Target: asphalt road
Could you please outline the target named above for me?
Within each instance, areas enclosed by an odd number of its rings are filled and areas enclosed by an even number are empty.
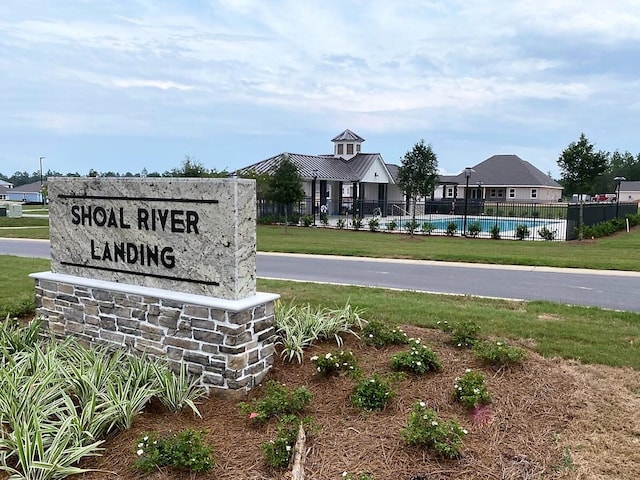
[[[445,294],[456,294],[524,300],[547,300],[561,303],[601,307],[611,309],[640,312],[640,272],[627,272],[488,265],[422,261],[286,254],[257,253],[257,272],[259,277],[277,279],[380,287]],[[49,242],[45,240],[0,239],[0,254],[49,258]]]

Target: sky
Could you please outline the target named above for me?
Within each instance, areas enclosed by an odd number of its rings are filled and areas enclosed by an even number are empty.
[[[455,174],[496,154],[515,154],[558,179],[560,153],[583,132],[598,150],[640,152],[640,3],[635,0],[441,0],[98,0],[3,0],[0,9],[0,173],[10,176],[17,171],[37,172],[43,155],[43,171],[74,172],[163,172],[180,167],[187,155],[209,169],[232,171],[284,152],[307,154],[333,153],[331,139],[347,128],[364,138],[363,153],[380,153],[387,163],[400,164],[402,156],[422,139],[433,147],[442,174]]]

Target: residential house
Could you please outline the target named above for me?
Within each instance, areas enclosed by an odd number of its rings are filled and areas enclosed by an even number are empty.
[[[619,202],[640,202],[640,181],[620,181],[619,194],[620,195]]]
[[[4,190],[5,200],[24,202],[25,203],[37,203],[39,204],[43,202],[42,185],[39,181],[28,184],[26,184]]]
[[[466,198],[472,200],[481,200],[493,202],[550,203],[561,201],[563,187],[549,176],[516,155],[495,155],[455,176],[440,176],[440,185],[434,195],[434,199],[447,199]]]

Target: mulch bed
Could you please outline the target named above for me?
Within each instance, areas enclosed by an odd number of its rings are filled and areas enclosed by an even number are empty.
[[[376,479],[436,480],[453,478],[510,480],[536,478],[563,478],[566,456],[560,439],[580,404],[571,394],[577,387],[575,379],[557,363],[543,358],[531,351],[522,366],[497,371],[483,365],[469,350],[455,348],[448,343],[449,335],[436,330],[404,327],[408,336],[420,338],[437,352],[445,366],[442,372],[420,376],[409,376],[397,385],[397,396],[384,412],[363,413],[351,406],[349,399],[354,383],[349,377],[316,378],[310,356],[337,349],[336,343],[325,342],[307,350],[303,364],[281,362],[279,358],[267,377],[291,387],[306,386],[314,396],[307,413],[321,429],[307,439],[306,478],[310,480],[340,479],[343,472],[353,473],[368,472]],[[196,478],[226,480],[237,479],[261,480],[283,478],[286,472],[273,470],[266,466],[259,444],[275,437],[275,421],[257,427],[239,412],[237,401],[210,397],[198,405],[203,418],[196,418],[188,411],[173,415],[154,403],[135,420],[134,427],[107,440],[104,455],[85,462],[83,466],[114,472],[121,479],[182,479],[193,478],[190,474],[170,469],[147,473],[132,469],[136,442],[143,432],[171,433],[187,428],[206,431],[205,440],[212,445],[216,465],[208,474],[199,474]],[[465,437],[461,458],[452,460],[440,458],[431,451],[405,445],[400,435],[413,402],[423,400],[444,419],[456,418],[470,433]],[[465,408],[452,400],[451,395],[455,377],[462,375],[466,368],[484,371],[492,398],[492,404],[479,415],[470,416]],[[391,354],[405,350],[405,345],[375,350],[349,335],[342,348],[354,351],[364,373],[390,373],[389,361]],[[109,478],[106,473],[86,473],[78,477],[88,480]],[[245,400],[260,397],[262,389],[256,387]]]

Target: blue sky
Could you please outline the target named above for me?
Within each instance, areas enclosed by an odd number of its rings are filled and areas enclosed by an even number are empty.
[[[396,0],[126,0],[3,0],[0,12],[0,174],[39,170],[39,156],[45,156],[44,169],[85,174],[90,170],[124,172],[164,171],[179,167],[187,154],[209,168],[234,170],[283,152],[311,154],[331,153],[333,137],[348,127],[364,138],[363,152],[380,152],[387,163],[396,163],[421,138],[433,146],[442,172],[454,174],[495,154],[516,154],[557,178],[557,156],[583,132],[599,150],[640,152],[640,2],[616,0],[509,0]]]

